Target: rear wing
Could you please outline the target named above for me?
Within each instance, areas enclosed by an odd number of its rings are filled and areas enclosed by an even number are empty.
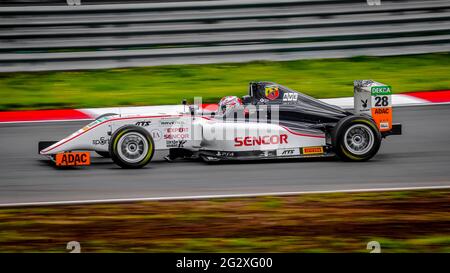
[[[354,80],[354,105],[355,113],[360,114],[366,114],[372,117],[381,133],[385,136],[388,135],[397,135],[401,134],[401,124],[393,124],[392,107],[392,87],[372,80]]]

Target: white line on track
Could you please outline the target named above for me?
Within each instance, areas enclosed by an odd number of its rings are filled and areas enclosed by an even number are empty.
[[[130,198],[105,199],[89,200],[63,201],[34,202],[14,203],[8,203],[0,204],[0,207],[36,206],[63,205],[97,204],[102,203],[125,203],[130,202],[153,201],[168,201],[191,200],[213,199],[222,198],[256,197],[261,196],[286,196],[293,195],[314,194],[337,193],[373,192],[390,191],[416,190],[435,189],[450,189],[450,186],[419,186],[415,187],[404,187],[382,188],[355,189],[333,190],[309,191],[276,192],[253,193],[243,194],[231,194],[213,195],[183,196],[161,197],[152,197]]]

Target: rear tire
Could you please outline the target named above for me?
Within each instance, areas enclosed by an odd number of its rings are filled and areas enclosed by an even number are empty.
[[[144,167],[152,159],[154,152],[154,142],[150,134],[144,129],[140,127],[132,125],[122,127],[115,132],[111,138],[109,149],[112,160],[118,165],[123,168],[130,168],[135,169]]]
[[[366,161],[375,156],[379,149],[381,144],[381,135],[377,127],[373,121],[368,118],[361,116],[349,116],[338,122],[332,133],[333,144],[335,148],[335,151],[338,157],[345,161]]]

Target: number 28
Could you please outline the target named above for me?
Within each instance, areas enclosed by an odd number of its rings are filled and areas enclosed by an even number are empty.
[[[386,96],[376,96],[375,99],[375,106],[377,107],[379,107],[384,106],[382,107],[388,106],[389,102],[388,97]]]

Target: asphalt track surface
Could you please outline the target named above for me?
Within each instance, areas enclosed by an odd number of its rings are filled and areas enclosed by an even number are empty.
[[[404,131],[402,136],[391,136],[384,140],[378,155],[368,162],[358,163],[342,162],[338,160],[286,161],[215,164],[211,165],[201,162],[182,161],[173,163],[159,162],[150,163],[146,168],[138,170],[122,170],[106,158],[93,158],[93,166],[62,170],[52,167],[47,160],[37,154],[37,144],[39,140],[58,140],[76,130],[88,122],[64,122],[42,123],[0,124],[0,204],[39,202],[74,201],[116,199],[173,197],[248,194],[306,191],[323,191],[415,187],[450,186],[450,104],[430,106],[400,107],[394,109],[394,120],[403,124]]]

